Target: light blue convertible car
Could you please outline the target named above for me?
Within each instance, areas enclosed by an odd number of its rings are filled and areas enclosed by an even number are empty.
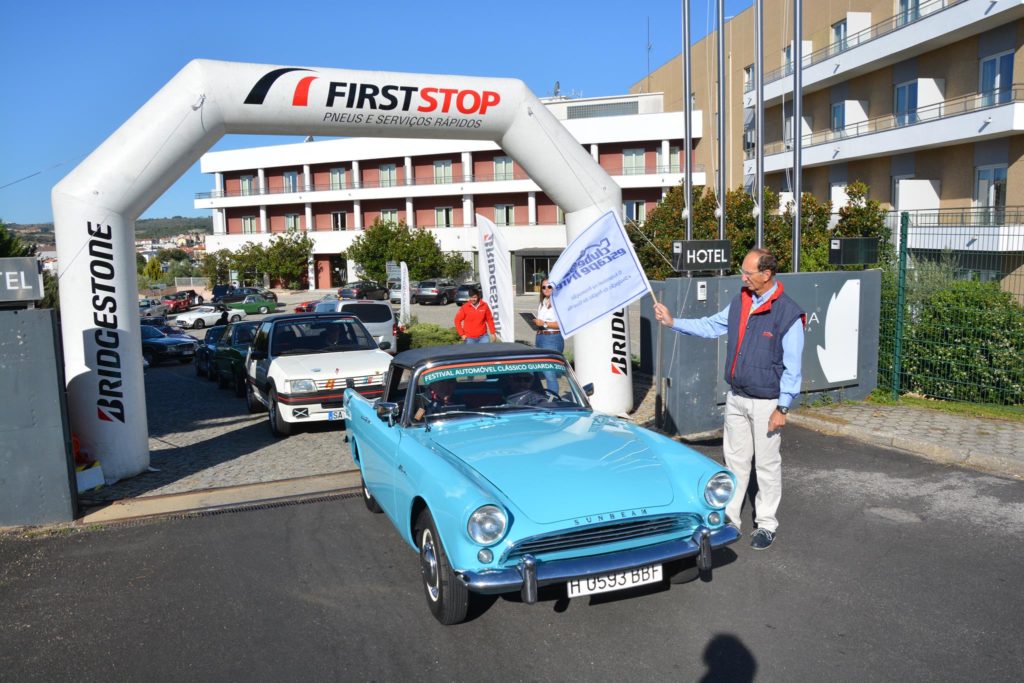
[[[713,549],[737,541],[738,532],[725,522],[724,508],[734,493],[734,475],[717,463],[665,437],[618,419],[593,412],[587,401],[588,387],[580,388],[561,354],[517,344],[437,346],[407,351],[394,356],[381,398],[371,401],[350,388],[345,394],[351,452],[362,473],[364,502],[372,512],[385,511],[404,539],[418,552],[428,607],[442,624],[463,622],[471,595],[519,592],[526,603],[536,603],[540,587],[562,585],[568,598],[662,582],[691,580],[711,569]]]

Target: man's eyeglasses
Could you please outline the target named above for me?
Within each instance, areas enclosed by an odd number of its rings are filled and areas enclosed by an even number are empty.
[[[749,277],[747,278],[752,277],[756,274],[757,274],[764,271],[760,271],[749,272],[744,269],[740,268],[740,273],[744,276]]]

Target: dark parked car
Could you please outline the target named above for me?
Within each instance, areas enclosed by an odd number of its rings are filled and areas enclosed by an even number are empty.
[[[175,360],[183,364],[193,361],[198,344],[194,339],[168,335],[153,326],[145,325],[141,327],[143,355],[150,367],[154,367],[161,362]]]
[[[220,284],[214,286],[212,290],[211,301],[215,303],[220,302],[225,295],[229,295],[233,293],[235,289],[235,287],[231,285]]]
[[[412,297],[415,303],[423,304],[430,303],[435,303],[441,305],[446,305],[455,300],[458,286],[453,280],[447,279],[437,279],[433,280],[424,280],[419,283],[419,288],[414,292]]]
[[[254,287],[242,287],[235,288],[230,292],[214,300],[220,303],[229,304],[243,301],[247,296],[254,295],[259,295],[276,303],[278,297],[271,291],[266,289]]]
[[[208,376],[212,378],[212,373],[210,373],[212,357],[216,351],[219,342],[227,326],[225,325],[217,325],[207,329],[204,339],[200,343],[195,355],[195,370],[197,376]]]
[[[479,290],[481,286],[480,283],[465,283],[458,287],[455,298],[455,303],[460,306],[463,304],[468,302],[469,298],[469,293],[471,289],[475,289]]]
[[[260,323],[256,322],[238,322],[228,325],[225,329],[212,358],[209,378],[216,381],[221,389],[232,385],[237,396],[241,397],[245,395],[245,375],[244,362],[251,342]]]
[[[368,299],[387,300],[389,297],[389,290],[383,285],[374,281],[359,281],[350,283],[339,289],[338,295],[342,299]]]

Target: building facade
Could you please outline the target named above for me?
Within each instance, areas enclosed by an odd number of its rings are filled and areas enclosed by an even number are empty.
[[[197,195],[194,207],[212,210],[214,234],[206,239],[207,252],[238,249],[248,242],[267,242],[276,234],[295,229],[307,232],[315,246],[309,274],[309,288],[333,288],[359,277],[358,264],[349,264],[341,255],[357,236],[376,221],[401,221],[414,228],[431,230],[444,251],[458,252],[476,266],[477,235],[474,216],[479,213],[501,227],[513,256],[517,293],[533,292],[567,243],[563,213],[513,159],[492,142],[424,139],[348,138],[208,153],[201,158],[201,171],[214,175],[214,191]],[[682,177],[683,113],[665,111],[661,93],[583,99],[551,98],[542,101],[622,188],[624,219],[641,221]],[[694,112],[694,140],[700,139],[700,112]],[[704,184],[703,171],[694,180]]]

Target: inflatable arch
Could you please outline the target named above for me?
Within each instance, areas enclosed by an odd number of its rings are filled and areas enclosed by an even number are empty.
[[[149,466],[148,434],[138,313],[134,226],[135,219],[220,138],[227,133],[473,139],[494,141],[526,170],[531,178],[564,210],[570,240],[608,209],[621,212],[621,189],[520,80],[282,66],[195,60],[185,67],[97,149],[53,188],[52,199],[59,264],[62,330],[71,426],[85,449],[101,458],[109,481],[134,476]],[[594,383],[593,405],[602,412],[623,413],[632,408],[628,320],[623,312],[576,335],[576,372],[582,381]]]

